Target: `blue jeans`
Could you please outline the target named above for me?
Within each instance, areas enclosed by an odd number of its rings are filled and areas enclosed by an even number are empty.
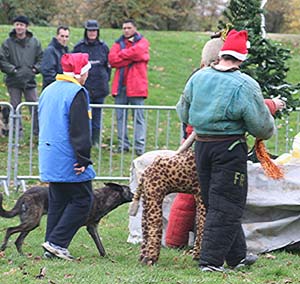
[[[134,145],[135,150],[142,150],[144,153],[145,143],[145,128],[144,109],[133,109],[134,129]],[[118,142],[118,147],[123,148],[129,148],[131,145],[128,138],[127,124],[128,116],[128,110],[119,108],[116,110],[117,118]],[[144,105],[144,97],[126,97],[126,87],[122,87],[121,91],[115,98],[115,104],[126,105]]]

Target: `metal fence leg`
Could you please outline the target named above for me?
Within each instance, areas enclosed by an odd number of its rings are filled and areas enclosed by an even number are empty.
[[[9,192],[8,185],[6,180],[2,180],[2,184],[4,188],[4,191],[7,196],[9,196],[10,193]]]
[[[20,180],[21,186],[24,193],[26,190],[26,184],[25,180]]]

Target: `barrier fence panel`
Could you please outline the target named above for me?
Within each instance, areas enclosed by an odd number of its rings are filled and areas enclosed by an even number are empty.
[[[136,133],[136,117],[134,114],[137,109],[144,109],[146,135],[145,138],[145,151],[150,151],[162,149],[175,149],[179,146],[181,138],[181,125],[176,114],[175,107],[159,106],[104,105],[91,104],[91,108],[97,108],[101,109],[100,127],[100,134],[97,146],[93,146],[91,156],[96,174],[96,180],[129,180],[129,176],[131,161],[137,157],[134,147],[134,137]],[[16,110],[16,115],[19,119],[16,122],[15,132],[14,167],[14,184],[17,188],[21,186],[25,191],[25,180],[38,180],[38,138],[33,135],[33,125],[34,119],[26,107],[32,108],[37,106],[37,103],[24,102],[19,105]],[[116,112],[117,109],[121,109],[125,112],[128,112],[128,137],[132,146],[129,152],[116,153],[118,146],[118,142]],[[23,132],[20,131],[20,120],[22,120]],[[33,115],[35,111],[30,111]]]
[[[131,161],[137,157],[134,147],[134,137],[136,133],[137,123],[135,113],[137,109],[144,109],[146,135],[145,136],[145,152],[165,149],[176,150],[180,144],[182,133],[182,128],[174,107],[162,106],[142,106],[120,105],[105,105],[91,104],[92,109],[101,108],[100,127],[100,135],[97,145],[92,147],[91,156],[96,173],[96,180],[129,180]],[[17,187],[22,186],[25,191],[25,180],[39,180],[38,163],[38,137],[35,137],[33,131],[34,113],[33,108],[37,106],[37,103],[30,103],[26,102],[19,105],[16,110],[14,117],[17,118],[15,124],[14,163],[14,185]],[[281,119],[277,119],[277,133],[269,140],[265,142],[270,153],[279,155],[283,153],[287,152],[291,149],[293,138],[299,131],[300,112],[298,110],[291,113],[289,117]],[[128,152],[124,150],[117,154],[118,144],[118,139],[116,113],[117,109],[121,109],[124,113],[128,112],[128,136],[131,146]],[[254,144],[254,139],[249,136],[248,145],[250,146]],[[20,118],[23,122],[23,135],[20,131]],[[31,108],[33,116],[31,116],[28,107]],[[9,173],[4,177],[9,179]],[[121,126],[125,129],[125,123]]]
[[[0,166],[0,176],[1,184],[4,188],[5,193],[9,196],[9,187],[11,178],[12,162],[13,137],[14,119],[14,111],[12,105],[6,102],[0,102],[0,136],[1,146],[0,157],[1,161]]]

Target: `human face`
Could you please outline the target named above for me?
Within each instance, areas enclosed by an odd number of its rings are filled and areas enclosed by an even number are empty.
[[[133,36],[136,32],[136,27],[131,23],[124,23],[122,27],[124,36],[126,37],[124,38],[129,38]]]
[[[84,85],[88,77],[88,70],[87,72],[81,75],[79,79],[76,80],[82,85]]]
[[[97,37],[98,31],[99,30],[87,30],[87,36],[88,40],[93,41],[95,41]]]
[[[16,22],[15,21],[14,26],[16,32],[16,36],[19,38],[24,38],[26,37],[27,25],[24,23],[20,22]]]
[[[69,39],[69,30],[61,29],[60,29],[58,34],[57,34],[56,38],[59,43],[60,44],[65,47],[67,46]]]

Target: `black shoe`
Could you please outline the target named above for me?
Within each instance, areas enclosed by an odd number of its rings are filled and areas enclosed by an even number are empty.
[[[144,154],[144,151],[140,149],[136,149],[135,153],[136,153],[137,156],[140,156]]]
[[[113,149],[113,151],[111,152],[116,153],[120,153],[125,152],[123,153],[128,152],[129,152],[129,148],[125,147],[124,148],[118,147],[117,149]]]
[[[251,266],[252,265],[257,261],[258,257],[257,255],[253,254],[248,254],[245,258],[240,261],[237,265],[233,266],[229,266],[230,269],[239,269],[245,267]]]
[[[225,273],[226,271],[223,266],[206,265],[205,265],[201,265],[200,268],[201,271],[204,272],[218,272]]]

